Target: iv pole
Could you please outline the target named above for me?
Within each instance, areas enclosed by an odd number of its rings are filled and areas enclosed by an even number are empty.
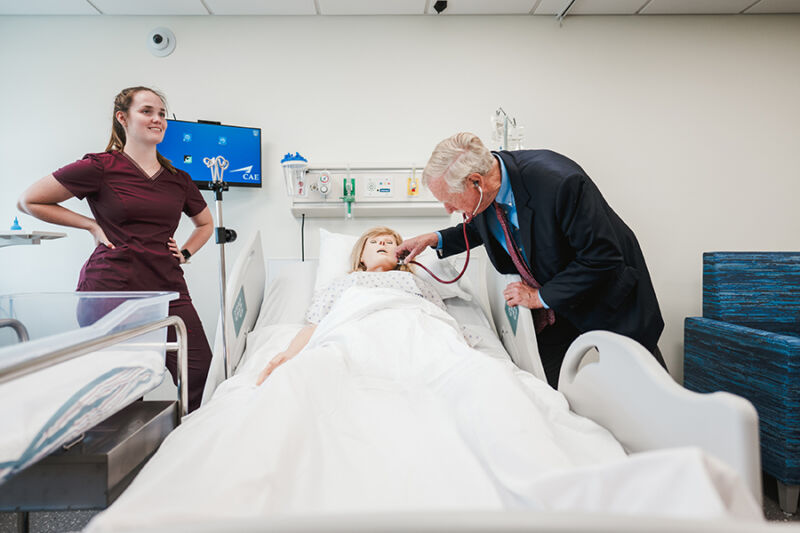
[[[510,116],[504,111],[502,107],[498,107],[492,119],[492,137],[494,141],[502,143],[499,148],[500,150],[521,149],[521,145],[523,134],[518,130],[516,118]],[[516,144],[512,147],[509,143],[511,137],[511,142]],[[511,135],[511,130],[515,132]],[[520,125],[519,129],[523,129]]]
[[[492,119],[495,127],[495,134],[497,134],[497,126],[499,126],[499,120],[502,116],[502,134],[500,135],[502,143],[500,150],[508,150],[509,148],[508,136],[509,130],[509,122],[512,126],[516,126],[516,119],[509,117],[502,107],[499,107],[495,112],[495,117]]]
[[[215,203],[217,218],[217,225],[214,232],[216,243],[220,245],[219,250],[220,299],[224,376],[226,380],[230,374],[228,352],[226,322],[227,309],[226,304],[226,273],[224,244],[236,241],[237,234],[233,229],[227,229],[223,226],[222,209],[223,191],[228,191],[228,184],[223,181],[223,174],[230,164],[222,155],[211,158],[204,158],[205,165],[211,170],[212,180],[208,185],[215,194]]]

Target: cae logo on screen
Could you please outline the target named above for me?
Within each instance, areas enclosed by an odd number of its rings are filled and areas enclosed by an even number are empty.
[[[230,171],[232,173],[242,172],[241,179],[248,181],[260,181],[260,176],[258,173],[252,174],[252,165]]]
[[[260,129],[198,122],[191,122],[168,119],[168,125],[163,140],[158,146],[159,152],[181,170],[187,172],[200,188],[206,188],[211,178],[210,172],[203,162],[205,158],[221,156],[228,160],[232,170],[228,170],[222,178],[231,186],[261,186],[261,144]]]

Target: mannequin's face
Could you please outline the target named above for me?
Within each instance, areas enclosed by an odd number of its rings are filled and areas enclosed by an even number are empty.
[[[377,235],[366,240],[361,257],[361,261],[366,267],[367,271],[386,271],[395,270],[397,266],[397,258],[395,252],[399,242],[391,235]]]

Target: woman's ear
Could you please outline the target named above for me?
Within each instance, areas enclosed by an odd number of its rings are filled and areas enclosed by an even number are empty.
[[[116,120],[120,123],[120,124],[124,129],[126,126],[126,114],[122,111],[117,111],[115,115]]]

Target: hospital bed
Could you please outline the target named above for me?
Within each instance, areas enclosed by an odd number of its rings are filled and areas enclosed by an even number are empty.
[[[176,292],[94,293],[19,294],[0,296],[0,329],[0,357],[0,511],[24,512],[42,510],[105,508],[121,491],[178,421],[178,414],[185,414],[186,398],[186,328],[178,318],[167,316],[169,301],[177,297]],[[164,358],[167,350],[179,351],[180,399],[176,410],[175,402],[133,402],[159,385],[165,374]],[[176,326],[178,342],[165,343],[168,326]]]
[[[610,430],[629,452],[694,445],[723,460],[737,471],[760,504],[762,495],[757,413],[751,404],[740,397],[723,392],[696,395],[675,383],[645,349],[635,341],[607,332],[596,331],[583,335],[570,347],[561,371],[559,389],[566,397],[573,411],[596,421]],[[258,232],[237,260],[229,282],[229,354],[234,369],[244,354],[248,329],[254,326],[261,311],[268,269],[273,280],[291,284],[292,301],[282,300],[284,307],[264,312],[276,314],[263,322],[299,319],[311,299],[316,263],[279,260],[265,262]],[[519,280],[519,276],[498,274],[487,262],[481,262],[473,291],[488,302],[491,326],[516,365],[542,380],[547,380],[538,353],[530,310],[520,307],[508,308],[502,295],[506,284]],[[450,312],[463,315],[461,320],[472,326],[486,326],[481,313],[484,309],[457,299],[450,304]],[[210,398],[223,373],[217,349],[203,400]],[[245,314],[241,316],[242,301],[249,304]],[[221,338],[218,334],[214,348],[220,348]],[[276,287],[267,296],[281,290]]]
[[[606,331],[585,333],[570,347],[561,372],[559,391],[564,395],[572,412],[587,417],[609,431],[630,455],[694,446],[734,470],[739,485],[752,501],[761,504],[757,414],[747,401],[726,393],[699,395],[677,385],[644,348],[633,341]],[[213,409],[252,393],[253,352],[264,351],[263,338],[269,328],[300,323],[311,298],[319,265],[312,261],[264,260],[259,233],[252,237],[234,265],[228,284],[227,325],[229,380],[221,356],[221,335],[218,331],[211,368],[204,395],[204,407],[188,419],[195,423],[195,439],[221,433],[216,427],[199,428],[199,424],[225,424],[238,411]],[[477,334],[476,348],[493,358],[510,359],[542,390],[544,377],[528,310],[506,308],[501,288],[516,277],[497,275],[490,266],[478,263],[480,274],[462,288],[474,297],[471,301],[456,297],[446,300],[448,311],[467,333]],[[445,530],[452,524],[470,523],[469,530],[514,531],[536,527],[536,514],[434,512],[392,521],[390,512],[374,515],[338,513],[336,518],[274,516],[249,518],[250,507],[243,507],[238,514],[223,516],[217,522],[206,506],[190,504],[182,517],[186,530],[201,526],[211,530],[234,526],[249,530],[272,527],[300,531],[316,529],[321,521],[331,530]],[[123,505],[119,513],[94,525],[101,531],[124,528],[126,517],[141,517],[142,493],[194,474],[198,465],[174,465],[188,445],[174,446],[156,454],[141,488]],[[633,517],[629,523],[623,516],[597,514],[589,521],[599,530],[633,530],[664,525],[663,517]],[[730,531],[732,521],[677,521],[671,529],[685,526],[687,530]],[[570,530],[571,514],[545,513],[540,516],[544,529]],[[265,425],[274,420],[276,425],[268,434],[274,436],[293,420],[280,418],[280,406],[270,406],[275,410],[263,414]],[[242,435],[236,454],[245,455],[252,444]],[[158,531],[163,517],[155,515],[151,530]],[[242,479],[241,484],[255,490],[252,479]],[[578,529],[590,522],[575,519],[572,524]],[[135,524],[136,530],[147,530],[147,523]],[[291,336],[273,341],[284,346]],[[760,529],[760,523],[749,523],[750,530]],[[252,409],[251,398],[240,404]],[[181,507],[174,499],[166,507]],[[236,496],[225,505],[237,506]],[[206,464],[203,469],[227,468]],[[231,473],[219,471],[220,480]],[[179,494],[179,488],[170,488],[171,494]],[[245,466],[242,475],[247,477],[249,467]],[[170,523],[170,530],[182,528]]]

